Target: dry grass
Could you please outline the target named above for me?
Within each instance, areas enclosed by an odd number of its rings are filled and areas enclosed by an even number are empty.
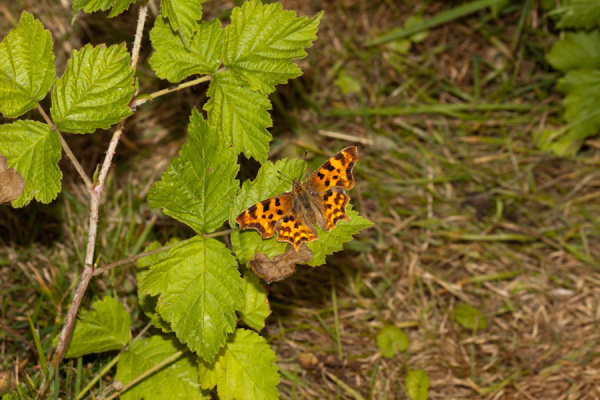
[[[423,369],[431,379],[431,399],[600,399],[599,321],[600,187],[600,144],[590,139],[576,159],[558,159],[535,150],[531,137],[545,126],[559,125],[560,98],[552,91],[555,78],[542,59],[552,39],[544,15],[535,6],[519,34],[519,8],[493,20],[487,11],[432,29],[425,41],[413,44],[408,55],[398,54],[387,46],[365,47],[365,42],[377,33],[397,26],[423,8],[423,2],[358,1],[310,3],[288,0],[283,6],[308,16],[325,9],[318,42],[301,65],[306,75],[278,91],[274,98],[276,109],[275,147],[297,145],[334,152],[348,143],[314,134],[320,129],[348,134],[372,144],[360,146],[361,160],[356,168],[357,184],[351,195],[356,208],[377,225],[318,268],[299,267],[295,276],[268,287],[273,312],[263,332],[277,353],[282,374],[281,393],[284,398],[407,399],[403,381],[409,369]],[[57,207],[44,209],[49,218],[14,213],[4,205],[0,209],[15,237],[2,236],[0,252],[0,318],[4,328],[0,341],[0,383],[17,369],[20,381],[40,371],[26,316],[31,313],[47,339],[61,327],[55,310],[65,310],[74,276],[71,266],[80,258],[85,229],[78,220],[86,213],[86,200],[66,166],[66,191]],[[144,199],[150,184],[179,149],[190,105],[203,101],[203,86],[158,102],[132,119],[104,211],[102,233],[103,258],[113,261],[135,250],[140,235],[150,219]],[[382,326],[392,323],[405,330],[411,342],[407,351],[391,359],[382,358],[373,339]],[[94,282],[93,293],[109,291],[127,298],[135,310],[135,284],[131,269],[122,269]],[[485,330],[468,331],[455,321],[452,310],[457,303],[468,303],[484,312],[491,322]],[[186,235],[186,230],[161,217],[147,239]],[[333,84],[341,69],[362,83],[360,93],[345,95]],[[85,32],[99,42],[108,34],[99,19],[85,18]],[[512,110],[471,109],[449,110],[452,104],[520,104]],[[83,154],[103,148],[100,141],[91,146],[88,137],[73,138]],[[29,217],[38,232],[32,240],[16,227]],[[434,2],[423,10],[426,17],[448,8],[447,2]],[[64,22],[54,5],[45,4],[51,11],[46,18]],[[89,375],[103,363],[95,358],[84,369]],[[63,240],[49,239],[52,229],[62,231]],[[61,42],[61,47],[77,46],[79,38]],[[136,330],[145,322],[136,314]]]

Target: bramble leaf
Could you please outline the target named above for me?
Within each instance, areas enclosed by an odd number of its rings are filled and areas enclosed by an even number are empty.
[[[405,379],[405,385],[408,395],[411,400],[426,400],[429,398],[428,391],[430,384],[430,378],[424,371],[419,369],[419,370],[410,370]]]
[[[36,107],[39,101],[47,95],[55,76],[54,57],[52,50],[52,40],[50,32],[44,29],[41,23],[27,12],[23,12],[17,28],[12,29],[0,44],[0,112],[8,117],[15,118]]]
[[[372,222],[358,215],[358,213],[352,209],[352,205],[348,204],[346,211],[351,221],[344,220],[340,221],[335,228],[330,231],[323,231],[317,224],[316,229],[320,238],[307,244],[314,254],[312,259],[307,265],[316,266],[326,263],[325,256],[343,249],[343,243],[352,240],[352,236],[357,233],[366,228],[373,226]]]
[[[130,5],[137,0],[74,0],[72,7],[73,14],[73,22],[76,17],[79,10],[83,9],[85,13],[90,13],[101,10],[105,11],[112,7],[112,9],[109,15],[109,18],[115,17],[123,12],[128,9]]]
[[[147,400],[178,399],[210,399],[210,394],[202,391],[199,384],[196,367],[197,359],[192,353],[186,352],[186,348],[173,337],[156,335],[146,339],[136,340],[121,355],[117,365],[117,371],[115,379],[125,384],[129,382],[151,368],[180,351],[184,354],[171,363],[163,367],[133,386],[128,390],[120,395],[121,400],[132,400],[143,399]]]
[[[148,198],[151,207],[161,207],[165,213],[186,224],[199,233],[206,233],[214,231],[221,226],[226,219],[233,202],[233,197],[240,183],[235,179],[239,167],[235,152],[222,141],[216,129],[209,126],[195,108],[190,117],[190,122],[188,126],[188,143],[184,144],[180,153],[180,157],[172,159],[167,169],[162,176],[162,180],[154,184],[150,191]]]
[[[596,0],[570,0],[565,6],[559,9],[559,11],[563,12],[560,22],[558,23],[558,27],[563,28],[582,28],[589,29],[600,25],[600,3]]]
[[[218,129],[227,144],[232,145],[237,153],[243,152],[248,158],[253,157],[263,164],[267,159],[267,155],[272,137],[266,128],[273,126],[269,111],[272,107],[267,95],[251,90],[244,81],[232,75],[230,70],[216,73],[210,83],[207,95],[211,98],[204,106],[207,113],[209,123]]]
[[[250,327],[258,331],[264,328],[265,324],[265,319],[269,316],[271,312],[268,301],[266,289],[262,285],[259,280],[250,270],[246,269],[243,274],[243,280],[242,291],[243,295],[242,300],[242,306],[240,312],[242,320]]]
[[[120,14],[129,9],[130,5],[136,2],[138,0],[116,0],[111,11],[107,17],[112,18]]]
[[[219,20],[215,19],[209,22],[202,21],[198,25],[198,30],[186,46],[179,35],[173,31],[165,18],[158,17],[150,34],[150,38],[155,51],[148,62],[158,77],[176,83],[193,74],[210,74],[216,72],[220,65],[220,57],[224,36],[224,31]]]
[[[206,0],[161,0],[161,4],[162,16],[169,19],[172,29],[180,34],[185,45],[189,44],[193,35],[198,27],[197,21],[202,18],[202,3]]]
[[[58,166],[61,155],[60,138],[58,133],[45,124],[33,121],[16,121],[11,124],[0,125],[0,154],[5,156],[9,167],[13,168],[25,179],[25,188],[21,196],[12,203],[14,207],[21,207],[27,204],[34,198],[43,203],[48,203],[55,199],[61,188],[61,182],[62,174]]]
[[[276,364],[276,357],[264,338],[251,330],[238,329],[230,337],[226,345],[219,353],[218,357],[213,365],[203,362],[199,362],[199,371],[202,387],[206,389],[213,388],[216,382],[218,396],[221,400],[244,399],[263,400],[279,398],[277,387],[279,380],[279,375]]]
[[[107,296],[102,299],[94,302],[91,310],[82,310],[74,329],[73,335],[66,353],[65,357],[70,358],[76,358],[87,354],[98,353],[106,351],[122,349],[131,340],[130,327],[130,317],[128,312],[123,305],[117,299]],[[58,340],[58,337],[56,337],[54,346]]]
[[[597,90],[600,85],[600,70],[574,70],[568,72],[564,77],[560,79],[557,85],[557,89],[565,93],[566,96],[563,102],[565,109],[564,117],[569,124],[565,134],[554,139],[550,147],[558,153],[560,149],[560,155],[567,155],[572,154],[578,150],[584,139],[597,133],[600,128],[600,91]]]
[[[157,309],[161,316],[169,323],[179,339],[205,360],[211,361],[225,341],[227,333],[234,330],[237,317],[235,311],[242,305],[241,290],[242,282],[235,259],[224,245],[214,239],[204,239],[199,235],[168,251],[168,256],[152,265],[149,272],[144,276],[141,289],[152,296],[160,295]]]
[[[113,124],[132,114],[132,110],[128,106],[134,91],[133,80],[133,72],[129,66],[129,54],[124,44],[111,46],[107,49],[104,44],[94,48],[88,44],[79,51],[73,51],[66,70],[62,77],[56,81],[52,95],[52,103],[51,112],[54,122],[59,130],[75,133],[90,133],[100,128],[107,129]]]
[[[567,71],[575,69],[595,69],[600,68],[600,32],[596,30],[591,32],[565,32],[564,39],[555,42],[551,50],[546,54],[546,58],[551,65],[555,68],[562,71]]]
[[[223,62],[234,74],[247,82],[253,90],[268,93],[275,91],[274,86],[301,75],[301,71],[292,60],[304,58],[307,54],[303,48],[312,46],[322,14],[317,14],[314,18],[297,17],[294,11],[284,11],[279,3],[264,5],[258,0],[251,0],[244,3],[241,8],[234,8],[231,17],[231,24],[226,29],[226,37],[223,52]]]

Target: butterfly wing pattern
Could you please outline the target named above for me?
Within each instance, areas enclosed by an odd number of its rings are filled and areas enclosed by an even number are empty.
[[[283,217],[288,215],[292,209],[293,199],[291,192],[287,192],[280,195],[269,198],[258,203],[248,208],[237,216],[236,221],[239,225],[241,230],[252,228],[259,231],[263,239],[271,238],[276,230],[276,225],[280,222]]]
[[[303,242],[310,242],[319,238],[313,225],[318,223],[323,230],[330,231],[342,220],[350,220],[345,210],[350,198],[345,192],[353,187],[355,183],[352,173],[352,169],[359,158],[356,146],[351,146],[342,150],[327,161],[303,184],[295,179],[292,191],[262,201],[248,208],[237,216],[236,221],[242,230],[250,228],[256,229],[260,232],[263,239],[271,238],[276,231],[278,241],[291,243],[297,252]]]
[[[351,190],[355,183],[352,172],[353,168],[359,157],[356,146],[352,146],[344,149],[332,157],[319,168],[313,174],[309,179],[306,186],[308,191],[314,199],[314,203],[318,209],[317,216],[317,220],[323,230],[329,231],[335,227],[340,220],[350,220],[345,210],[350,198],[343,189]]]

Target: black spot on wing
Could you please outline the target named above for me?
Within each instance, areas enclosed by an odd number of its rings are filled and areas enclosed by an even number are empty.
[[[335,167],[332,165],[331,165],[330,161],[327,161],[323,166],[323,168],[329,171],[330,171],[330,172],[335,170]]]
[[[282,215],[283,213],[284,212],[280,209],[276,212],[278,216],[279,215]]]
[[[269,210],[270,206],[270,200],[266,200],[268,201],[264,201],[261,203],[263,206],[263,211],[266,212]]]
[[[276,198],[275,202],[275,206],[279,207],[281,204],[280,199],[278,198]]]
[[[323,180],[325,176],[325,175],[319,172],[318,171],[317,175],[321,181],[322,180]]]

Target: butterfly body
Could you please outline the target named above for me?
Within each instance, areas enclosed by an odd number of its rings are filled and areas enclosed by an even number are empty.
[[[322,229],[328,231],[334,228],[340,220],[350,220],[344,210],[350,199],[343,189],[351,189],[354,185],[352,170],[359,157],[355,146],[344,149],[332,157],[313,173],[305,183],[301,183],[298,179],[294,179],[292,191],[264,200],[248,208],[237,216],[236,221],[242,229],[252,228],[258,230],[264,239],[272,237],[276,231],[278,241],[292,243],[297,251],[303,242],[310,242],[319,238],[314,225],[318,224]]]

